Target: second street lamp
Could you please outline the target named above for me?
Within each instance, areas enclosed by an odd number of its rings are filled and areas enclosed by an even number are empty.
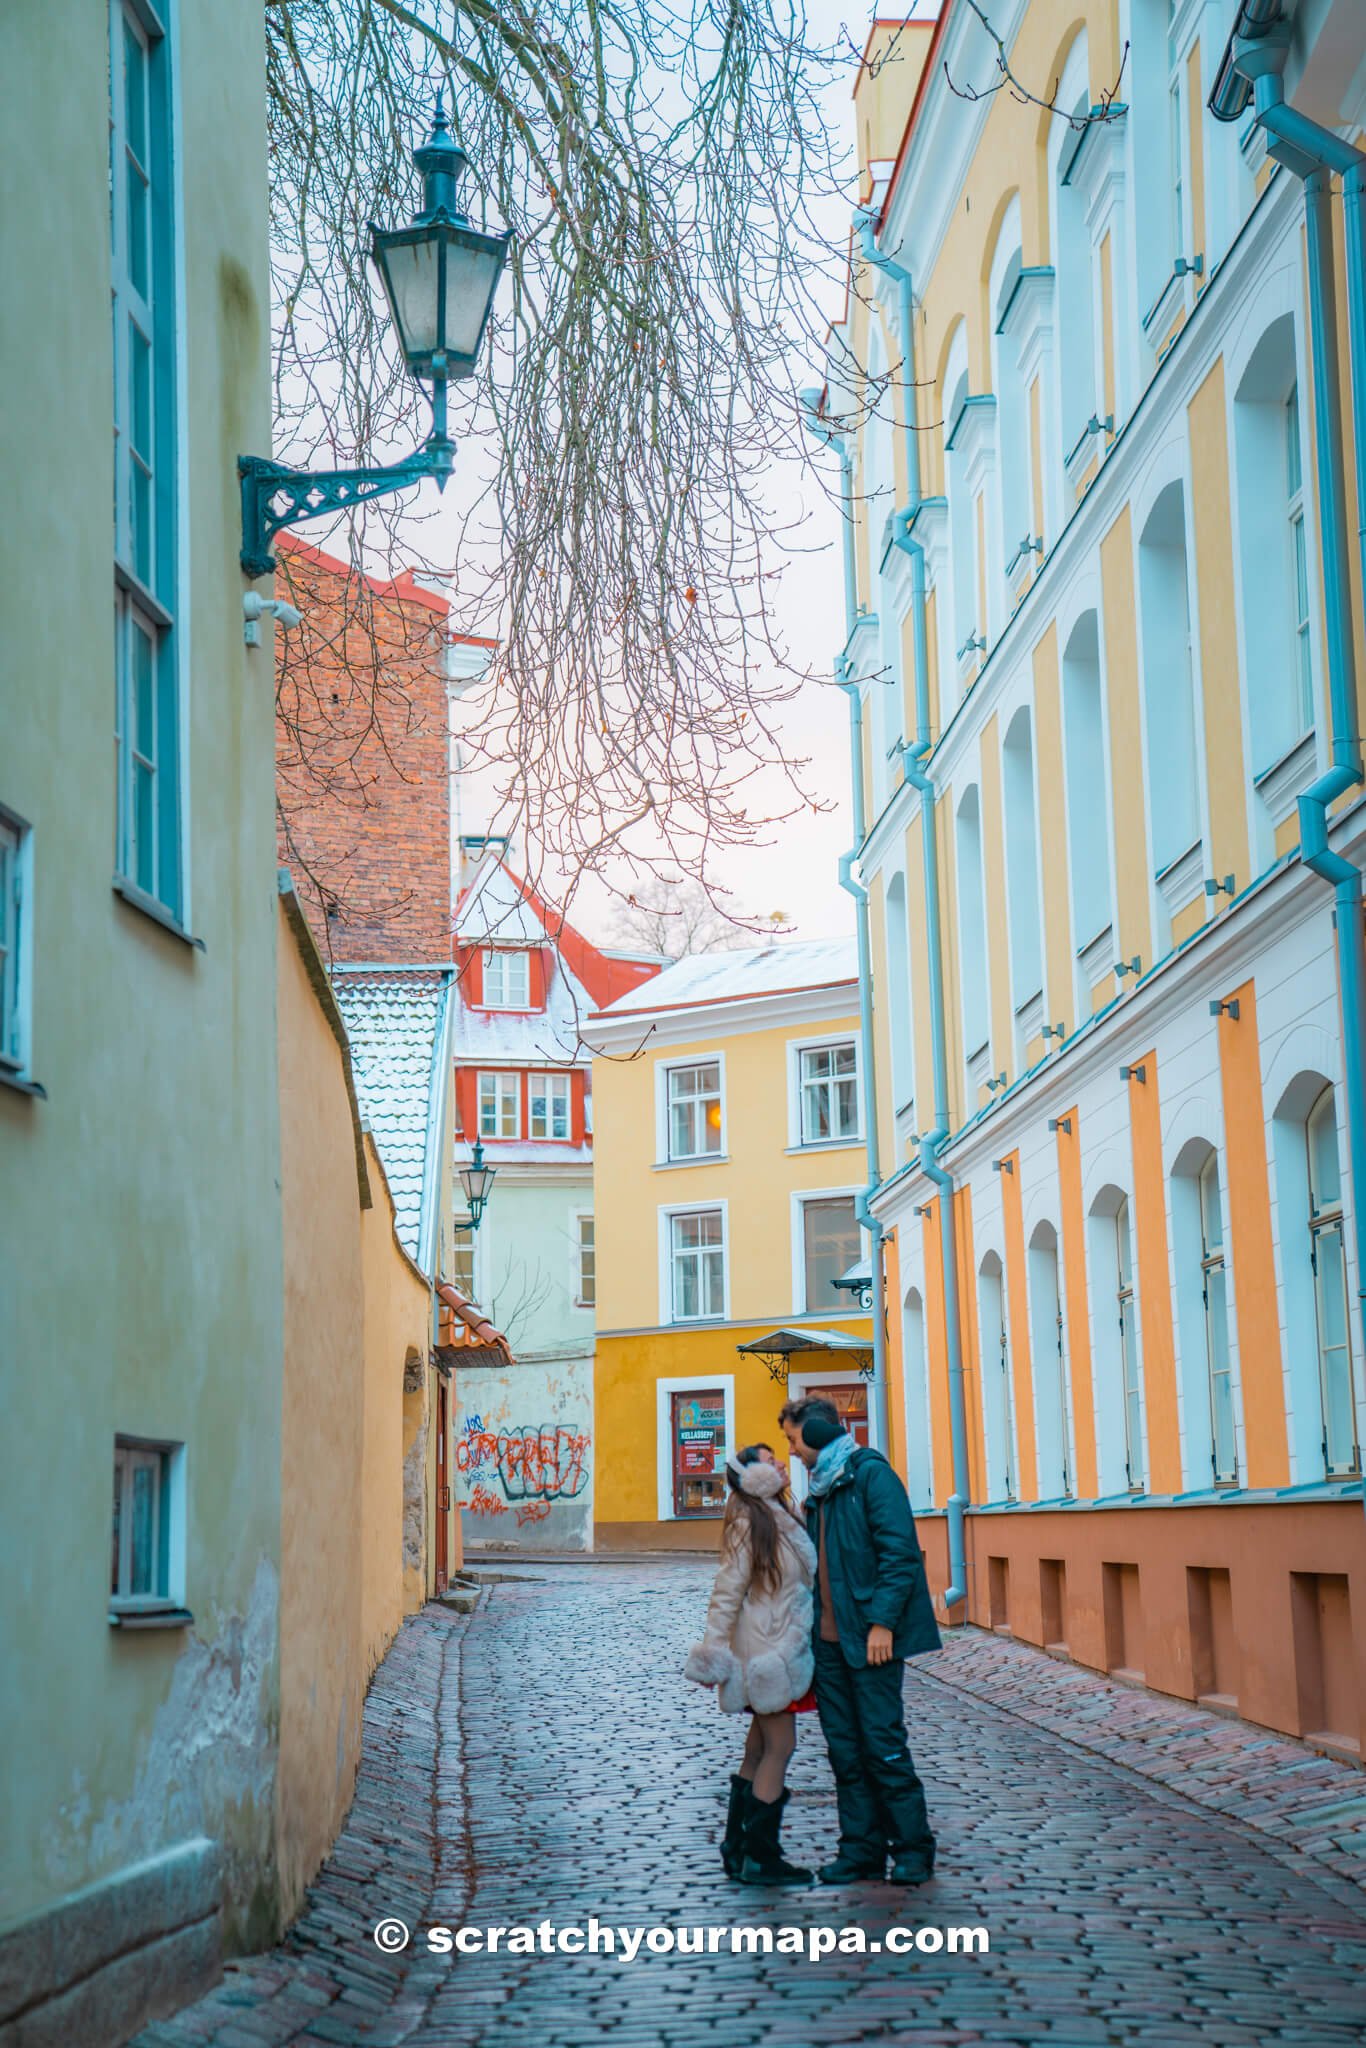
[[[243,520],[242,569],[250,578],[269,574],[276,566],[269,544],[277,531],[313,517],[335,513],[433,476],[441,489],[453,468],[454,449],[447,432],[447,386],[474,371],[511,237],[475,228],[460,209],[459,187],[468,159],[452,138],[438,97],[432,135],[412,158],[424,181],[424,206],[407,228],[386,231],[372,225],[371,255],[379,274],[407,367],[415,380],[431,385],[432,430],[423,446],[395,465],[332,471],[304,471],[261,457],[239,456]]]
[[[496,1176],[496,1169],[485,1164],[481,1140],[476,1139],[471,1159],[468,1165],[460,1170],[459,1176],[468,1206],[471,1230],[477,1231],[490,1195],[493,1180]]]

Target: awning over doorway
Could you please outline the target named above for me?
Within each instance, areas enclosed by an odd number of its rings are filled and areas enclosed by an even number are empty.
[[[777,1381],[787,1381],[790,1357],[800,1354],[857,1354],[858,1369],[864,1377],[871,1378],[874,1370],[871,1341],[845,1331],[812,1327],[778,1329],[736,1346],[737,1352],[758,1355],[764,1359],[771,1378]]]

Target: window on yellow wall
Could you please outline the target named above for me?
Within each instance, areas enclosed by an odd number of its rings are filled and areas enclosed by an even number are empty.
[[[856,1139],[859,1134],[859,1085],[857,1047],[852,1040],[816,1047],[801,1047],[799,1056],[802,1144],[815,1144],[844,1139]]]
[[[676,1161],[721,1154],[722,1145],[722,1111],[720,1065],[717,1060],[668,1068],[667,1076],[667,1127],[668,1159]]]
[[[806,1313],[826,1312],[849,1305],[835,1283],[863,1257],[854,1196],[832,1196],[806,1200],[802,1204],[803,1286],[803,1308]]]

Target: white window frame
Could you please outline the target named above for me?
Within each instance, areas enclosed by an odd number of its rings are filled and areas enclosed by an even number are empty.
[[[1350,1267],[1345,1224],[1346,1208],[1341,1135],[1337,1120],[1339,1096],[1331,1083],[1319,1091],[1305,1115],[1303,1130],[1308,1208],[1309,1255],[1313,1278],[1314,1322],[1314,1349],[1322,1434],[1323,1475],[1329,1479],[1352,1478],[1362,1473],[1362,1456],[1351,1311]],[[1343,1350],[1347,1385],[1347,1404],[1353,1436],[1351,1461],[1346,1464],[1332,1461],[1329,1442],[1329,1349]],[[1320,1208],[1315,1203],[1313,1127],[1324,1104],[1334,1140],[1338,1195]],[[1325,1336],[1325,1316],[1329,1284],[1323,1272],[1319,1246],[1325,1237],[1336,1237],[1339,1247],[1343,1340],[1341,1347],[1329,1346]]]
[[[1126,1488],[1133,1495],[1147,1491],[1143,1359],[1139,1314],[1136,1233],[1132,1201],[1124,1195],[1110,1220],[1114,1251],[1116,1316],[1120,1333],[1118,1349],[1120,1396],[1126,1471]]]
[[[806,1282],[805,1259],[804,1209],[809,1202],[853,1198],[856,1206],[861,1187],[858,1183],[822,1188],[805,1188],[790,1192],[790,1212],[793,1315],[828,1319],[831,1315],[863,1313],[852,1296],[847,1310],[843,1307],[807,1311],[805,1307]],[[860,1256],[867,1249],[861,1225],[859,1230]]]
[[[1289,574],[1292,637],[1291,658],[1301,734],[1313,731],[1316,721],[1312,625],[1314,583],[1306,524],[1303,429],[1297,379],[1282,406],[1286,499],[1287,541],[1290,553]]]
[[[690,1522],[698,1520],[696,1516],[679,1516],[674,1509],[671,1422],[672,1396],[677,1393],[698,1392],[717,1387],[722,1391],[725,1414],[725,1454],[737,1448],[735,1412],[735,1378],[733,1374],[693,1373],[685,1376],[656,1379],[657,1519],[662,1522]]]
[[[157,1527],[154,1577],[160,1582],[154,1590],[137,1594],[111,1588],[107,1609],[112,1623],[123,1617],[182,1611],[185,1603],[186,1542],[186,1459],[184,1442],[160,1441],[121,1433],[115,1436],[113,1472],[121,1477],[110,1485],[111,1534],[115,1482],[123,1485],[125,1504],[128,1477],[135,1468],[151,1466],[156,1475],[155,1518]],[[125,1511],[120,1518],[119,1585],[127,1584],[132,1538],[132,1518]]]
[[[166,22],[146,0],[110,0],[110,158],[115,500],[113,547],[115,679],[116,892],[188,938],[188,734],[180,646],[183,624],[180,583],[182,470],[185,440],[180,306],[183,299],[175,80]],[[146,59],[145,164],[135,157],[127,123],[125,37],[137,41]],[[128,241],[130,163],[147,184],[145,289],[134,280]],[[131,336],[135,328],[146,350],[145,396],[135,397]],[[142,478],[147,495],[134,521],[134,475]],[[145,686],[140,682],[138,648],[149,650]]]
[[[482,1069],[477,1071],[476,1092],[476,1117],[478,1137],[508,1142],[521,1140],[522,1134],[522,1075],[520,1070]],[[491,1132],[484,1128],[484,1108],[485,1084],[488,1080],[494,1083],[495,1119],[499,1127]],[[515,1128],[510,1132],[502,1129],[502,1106],[510,1094],[515,1107]]]
[[[594,1210],[577,1210],[572,1213],[571,1220],[573,1235],[571,1241],[571,1254],[573,1273],[571,1296],[576,1307],[597,1310],[595,1214]],[[584,1289],[583,1256],[585,1249],[590,1250],[593,1260],[593,1290],[590,1296]],[[585,1247],[582,1228],[586,1223],[594,1232],[592,1246]]]
[[[862,1047],[859,1034],[855,1031],[812,1035],[788,1041],[788,1147],[794,1151],[818,1151],[846,1149],[864,1143]],[[855,1058],[854,1076],[856,1129],[850,1135],[819,1139],[806,1139],[804,1124],[804,1083],[802,1074],[803,1056],[808,1052],[852,1046]]]
[[[655,1070],[656,1105],[656,1165],[660,1167],[686,1167],[719,1164],[728,1158],[728,1133],[726,1064],[724,1051],[717,1049],[657,1062]],[[671,1128],[669,1075],[681,1069],[698,1067],[716,1064],[721,1118],[719,1147],[717,1151],[674,1156],[670,1148]]]
[[[456,1241],[462,1232],[468,1235],[470,1257],[468,1298],[476,1303],[479,1299],[479,1244],[480,1234],[462,1214],[456,1214],[452,1227],[452,1283],[460,1290],[461,1282],[455,1271],[456,1255],[465,1248]]]
[[[0,804],[0,1079],[22,1084],[30,1079],[33,953],[32,827]]]
[[[726,1197],[713,1200],[660,1205],[658,1213],[659,1275],[659,1322],[661,1326],[677,1328],[716,1327],[731,1321],[731,1279],[728,1206]],[[721,1315],[678,1318],[674,1313],[673,1276],[673,1224],[676,1217],[714,1213],[721,1216],[722,1299],[723,1303]]]
[[[484,947],[483,952],[482,1008],[501,1011],[526,1011],[532,1008],[530,989],[530,951],[525,948]],[[511,970],[514,963],[520,963],[519,975],[524,985],[520,998],[510,988]],[[495,962],[498,970],[494,975]]]
[[[573,1114],[571,1074],[561,1071],[532,1070],[527,1077],[527,1138],[536,1141],[568,1143],[573,1140]],[[547,1113],[545,1130],[537,1131],[533,1104],[538,1087],[544,1089]],[[554,1107],[557,1100],[563,1101],[565,1129],[562,1135],[554,1131]]]

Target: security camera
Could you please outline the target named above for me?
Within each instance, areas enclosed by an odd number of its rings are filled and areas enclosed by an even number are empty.
[[[267,599],[252,590],[243,595],[244,629],[244,643],[252,648],[260,644],[260,618],[266,614],[272,615],[280,629],[288,631],[301,625],[301,613],[282,598]]]

